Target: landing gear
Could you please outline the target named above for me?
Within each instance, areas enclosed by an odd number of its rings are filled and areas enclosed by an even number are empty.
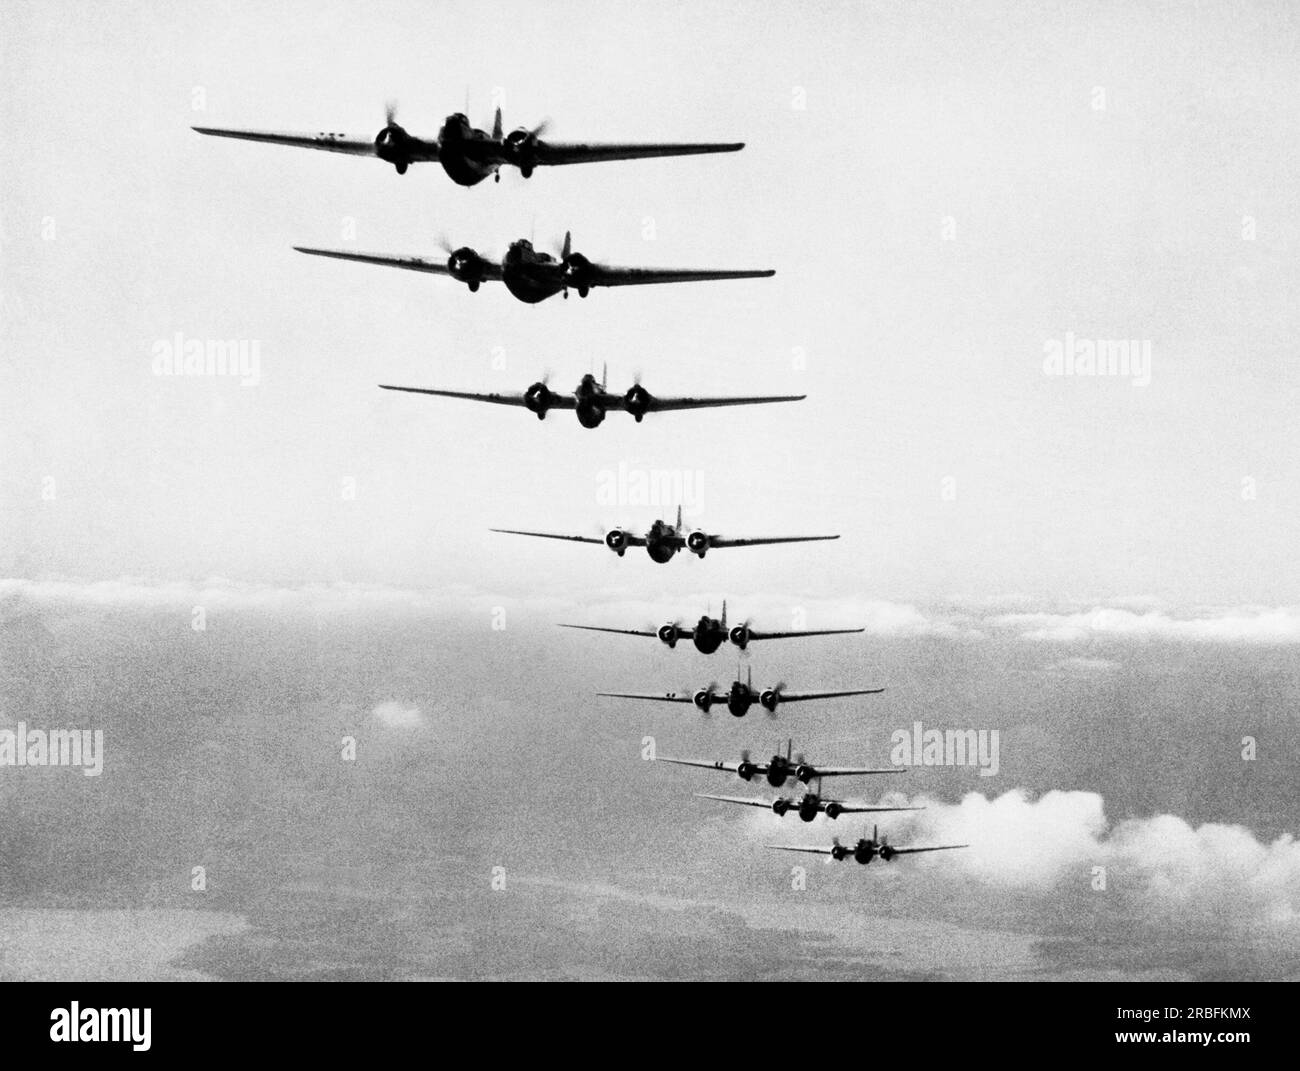
[[[500,172],[498,171],[494,173],[494,181],[499,184],[500,181]]]

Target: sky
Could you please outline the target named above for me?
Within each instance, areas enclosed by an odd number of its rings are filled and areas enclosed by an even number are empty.
[[[109,748],[102,780],[64,770],[0,772],[0,977],[1294,977],[1300,957],[1294,720],[1300,617],[1296,330],[1297,14],[1285,3],[1190,11],[1166,4],[365,4],[8,4],[0,12],[0,445],[0,730],[19,722],[103,727]],[[706,804],[691,792],[757,790],[642,762],[647,736],[667,753],[728,760],[786,739],[838,761],[887,762],[890,733],[916,721],[1001,730],[1002,770],[910,770],[900,796],[928,809],[890,824],[898,839],[969,839],[972,850],[883,868],[815,868],[803,893],[764,843],[861,832]],[[557,141],[744,140],[741,154],[554,168],[464,190],[429,163],[400,176],[379,161],[200,137],[191,125],[377,134],[390,99],[408,130],[428,138],[456,110],[487,127],[499,103],[508,129],[549,118]],[[739,659],[554,629],[557,620],[636,628],[719,609],[762,626],[867,627],[866,635],[756,647],[744,660],[759,683],[887,689],[881,696],[734,720],[591,699],[595,690],[686,690],[729,677]],[[474,295],[448,279],[300,256],[294,244],[437,256],[443,240],[498,256],[517,237],[557,246],[566,231],[592,260],[640,267],[775,268],[774,279],[609,290],[528,307],[491,283]],[[797,405],[610,419],[591,432],[572,419],[380,391],[378,382],[472,390],[564,389],[608,364],[610,386],[668,393],[807,393]],[[683,488],[687,521],[726,536],[840,533],[838,542],[729,551],[671,561],[488,533],[495,526],[594,534],[675,514],[675,497],[637,498],[650,478]],[[155,347],[176,338],[257,342],[257,380],[155,375]],[[1149,362],[1125,375],[1057,375],[1050,355],[1070,340],[1131,340]],[[186,886],[200,862],[214,875],[206,900]],[[357,763],[338,761],[344,735],[361,741]],[[509,896],[487,886],[495,866],[509,874]],[[1115,883],[1091,897],[1095,866]]]
[[[731,7],[372,5],[100,5],[93,10],[21,3],[6,6],[4,269],[5,574],[390,583],[615,584],[636,592],[652,566],[487,535],[494,525],[594,532],[671,513],[674,503],[606,502],[601,491],[620,469],[695,479],[698,523],[732,534],[841,532],[837,546],[765,550],[760,560],[706,568],[720,589],[772,566],[793,590],[852,584],[886,598],[1155,596],[1179,603],[1295,603],[1297,538],[1294,327],[1295,14],[1281,4],[1179,17],[1163,5],[918,6]],[[572,167],[463,190],[430,164],[399,176],[379,161],[201,138],[191,124],[377,132],[389,98],[409,130],[431,136],[465,99],[484,125],[499,100],[509,127],[551,118],[555,139],[744,139],[742,154]],[[346,226],[358,250],[437,255],[441,238],[499,255],[518,236],[556,243],[571,229],[576,249],[614,264],[776,268],[774,279],[615,291],[527,307],[492,285],[473,295],[445,279],[299,256],[292,244],[343,246]],[[377,391],[377,382],[519,391],[548,371],[558,389],[607,364],[615,388],[640,375],[652,391],[808,393],[799,406],[610,421],[593,433],[568,420]],[[155,376],[153,346],[181,336],[259,341],[260,381]],[[1149,380],[1045,375],[1045,345],[1067,337],[1150,341]]]

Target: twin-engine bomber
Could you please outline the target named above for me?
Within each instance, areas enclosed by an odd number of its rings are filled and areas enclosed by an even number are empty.
[[[745,716],[756,702],[770,715],[775,715],[779,704],[787,703],[883,693],[883,688],[806,693],[786,693],[784,681],[766,689],[755,689],[752,684],[752,668],[746,681],[735,680],[726,692],[718,692],[716,683],[690,693],[617,693],[597,692],[598,696],[686,704],[692,704],[704,713],[708,714],[714,704],[725,703],[729,713],[738,718]]]
[[[491,133],[472,126],[464,113],[448,115],[436,138],[422,138],[409,133],[396,122],[396,107],[391,102],[386,108],[385,125],[375,137],[358,137],[336,132],[298,133],[193,126],[194,131],[207,135],[281,145],[308,148],[356,156],[373,156],[393,165],[398,174],[405,174],[412,162],[438,162],[451,179],[460,186],[473,187],[492,175],[498,182],[502,166],[515,166],[526,180],[537,167],[594,162],[735,152],[743,148],[745,143],[618,143],[608,144],[547,142],[541,138],[549,123],[505,133],[501,109],[497,107]]]
[[[816,790],[806,792],[798,798],[780,797],[774,800],[695,793],[696,797],[742,805],[754,806],[770,810],[780,818],[792,811],[804,822],[812,822],[821,812],[833,821],[842,814],[888,812],[919,810],[924,808],[916,806],[870,806],[823,798],[819,782]]]
[[[747,782],[760,775],[774,788],[781,788],[791,777],[806,785],[815,779],[838,776],[861,776],[906,773],[905,767],[882,768],[822,766],[808,762],[803,754],[792,755],[792,740],[788,740],[785,755],[778,750],[768,761],[751,761],[749,750],[743,750],[740,762],[686,759],[659,756],[656,761],[733,773]]]
[[[710,549],[816,541],[837,540],[839,535],[734,538],[713,535],[698,529],[687,531],[682,522],[682,512],[679,506],[675,525],[657,518],[643,536],[632,534],[622,528],[611,529],[602,537],[495,528],[489,530],[499,533],[592,544],[603,544],[621,558],[629,547],[644,547],[652,560],[661,564],[671,561],[673,557],[684,549],[702,559]]]
[[[680,639],[689,639],[700,653],[713,654],[727,641],[744,651],[752,641],[857,633],[863,632],[865,628],[841,629],[774,631],[769,632],[753,629],[748,620],[729,629],[727,625],[727,607],[724,599],[720,620],[706,614],[701,616],[693,628],[684,628],[678,621],[668,622],[656,628],[642,629],[626,629],[561,623],[560,627],[625,635],[654,637],[673,650]]]
[[[716,270],[635,268],[613,267],[597,264],[571,249],[571,233],[566,233],[563,245],[556,256],[536,250],[529,239],[519,239],[510,245],[504,258],[498,263],[469,247],[452,248],[446,245],[447,259],[355,252],[343,250],[296,246],[296,250],[305,254],[394,267],[450,277],[465,284],[471,292],[476,292],[484,281],[502,281],[512,295],[522,302],[535,304],[562,292],[566,299],[571,288],[585,299],[592,288],[735,279],[764,278],[774,276],[775,270]]]
[[[382,384],[381,388],[387,390],[462,399],[524,408],[534,413],[540,421],[552,409],[574,411],[578,421],[584,428],[593,429],[600,425],[609,411],[626,411],[639,424],[647,413],[719,407],[799,401],[807,396],[660,397],[652,394],[638,382],[622,394],[607,392],[605,379],[598,380],[590,373],[585,375],[571,394],[556,393],[550,390],[545,379],[535,382],[522,393],[478,393]]]
[[[838,838],[833,838],[831,847],[800,846],[794,845],[766,845],[771,849],[806,853],[825,854],[835,861],[841,861],[850,857],[863,866],[878,857],[886,862],[899,855],[966,848],[968,844],[897,848],[888,844],[887,836],[878,835],[878,827],[873,827],[872,837],[861,837],[854,846],[842,845]]]

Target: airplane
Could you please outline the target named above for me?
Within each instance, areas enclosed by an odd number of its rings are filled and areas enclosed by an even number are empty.
[[[798,798],[779,797],[774,800],[695,793],[696,797],[769,809],[779,817],[793,810],[801,820],[807,823],[812,822],[819,813],[825,813],[829,819],[834,820],[842,814],[905,811],[924,809],[916,806],[872,806],[853,804],[842,801],[825,799],[821,794],[821,788],[819,780],[816,790],[806,792]]]
[[[823,767],[807,762],[803,755],[791,756],[792,740],[788,740],[784,756],[778,751],[766,762],[751,762],[748,750],[742,752],[740,763],[721,761],[682,759],[660,756],[656,761],[730,772],[749,782],[756,776],[763,776],[771,787],[780,789],[791,776],[806,785],[813,780],[828,776],[851,776],[904,773],[905,768]]]
[[[294,250],[310,255],[395,267],[450,277],[466,284],[470,292],[476,292],[484,281],[502,281],[510,293],[524,303],[535,304],[562,292],[566,300],[571,287],[584,299],[592,287],[607,287],[731,279],[764,278],[774,276],[775,270],[713,270],[624,268],[596,264],[580,253],[572,251],[571,231],[566,233],[563,245],[557,257],[535,250],[531,241],[523,238],[511,243],[503,260],[498,264],[467,246],[454,249],[444,242],[447,259],[354,252],[342,250],[295,246]]]
[[[706,614],[701,616],[694,628],[682,628],[678,622],[670,622],[650,630],[622,629],[561,623],[559,627],[626,635],[655,637],[672,650],[680,639],[690,639],[699,653],[714,654],[725,641],[729,641],[743,651],[751,641],[856,633],[864,632],[864,628],[765,632],[752,629],[748,621],[728,629],[726,604],[723,600],[721,619],[715,619]]]
[[[596,693],[603,697],[626,698],[678,703],[691,703],[707,715],[713,703],[725,703],[730,713],[737,718],[744,717],[756,701],[770,714],[775,714],[778,706],[784,702],[793,702],[882,693],[883,688],[811,693],[789,693],[784,691],[784,683],[779,683],[771,688],[756,691],[752,684],[752,666],[747,681],[735,680],[726,693],[717,693],[715,683],[689,694],[679,693]]]
[[[887,837],[878,835],[878,827],[873,827],[872,837],[859,839],[855,846],[842,845],[838,838],[834,838],[831,848],[788,845],[766,845],[771,849],[829,855],[830,860],[841,861],[850,856],[861,865],[867,865],[877,856],[887,863],[895,856],[914,853],[967,848],[969,844],[898,848],[888,845]]]
[[[391,102],[386,108],[385,125],[373,139],[333,132],[297,133],[231,129],[197,126],[191,128],[204,135],[315,149],[354,156],[373,156],[393,165],[399,175],[405,174],[412,162],[438,162],[456,184],[471,188],[491,176],[499,183],[501,166],[515,166],[526,180],[537,167],[593,162],[736,152],[744,148],[744,143],[692,143],[606,144],[545,142],[541,137],[549,124],[544,122],[530,129],[521,127],[506,135],[500,107],[496,109],[491,133],[473,127],[463,112],[447,116],[436,139],[413,136],[396,122],[396,107]]]
[[[839,535],[741,538],[728,538],[709,534],[701,530],[693,530],[685,535],[680,505],[675,526],[657,518],[643,536],[634,535],[619,527],[608,531],[603,538],[588,536],[492,528],[493,532],[592,544],[602,544],[622,558],[629,547],[644,547],[653,561],[664,565],[685,548],[702,560],[710,549],[815,541],[837,540]]]
[[[598,382],[591,373],[584,376],[571,395],[550,392],[545,380],[535,382],[523,393],[476,393],[380,384],[381,389],[462,399],[527,408],[542,421],[550,409],[574,410],[580,424],[588,430],[599,426],[609,411],[626,410],[639,424],[647,413],[666,411],[793,401],[803,400],[806,396],[678,397],[657,397],[637,382],[623,394],[608,394],[604,377]]]

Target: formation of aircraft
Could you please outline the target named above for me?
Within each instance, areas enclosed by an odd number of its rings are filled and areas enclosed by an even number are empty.
[[[495,528],[489,530],[499,533],[592,544],[603,544],[621,558],[629,547],[644,547],[652,560],[661,564],[671,561],[673,557],[684,549],[702,559],[709,550],[748,546],[832,540],[839,539],[838,535],[733,538],[719,536],[697,529],[688,531],[683,524],[681,507],[679,506],[675,525],[657,518],[644,535],[635,535],[622,528],[611,529],[602,537]]]
[[[851,803],[840,800],[828,799],[822,796],[819,781],[815,791],[807,791],[797,798],[779,797],[773,800],[699,793],[694,794],[700,798],[768,809],[781,818],[793,811],[803,822],[811,822],[820,814],[824,813],[831,821],[844,814],[908,811],[925,809],[917,806],[875,806]]]
[[[727,607],[724,599],[720,620],[706,614],[702,615],[693,628],[683,628],[679,621],[668,622],[656,628],[644,629],[623,629],[573,624],[560,624],[560,627],[625,635],[654,637],[670,649],[675,649],[679,640],[689,639],[700,653],[713,654],[727,641],[744,651],[751,641],[862,633],[864,628],[848,629],[762,631],[753,629],[748,620],[729,629],[727,625]]]
[[[549,123],[505,133],[501,108],[496,109],[491,132],[474,127],[463,112],[447,116],[435,138],[425,138],[410,134],[396,122],[396,107],[391,102],[386,108],[385,124],[374,138],[327,131],[307,133],[249,130],[196,126],[191,129],[206,135],[319,150],[357,156],[372,156],[392,165],[398,174],[405,174],[412,163],[437,162],[456,184],[471,188],[491,176],[499,182],[501,167],[516,167],[526,180],[537,167],[570,165],[580,163],[737,152],[744,147],[744,142],[671,143],[565,143],[542,140]]]
[[[770,849],[805,853],[824,854],[834,861],[841,861],[850,857],[863,866],[878,857],[886,862],[899,855],[966,848],[969,844],[945,845],[899,848],[888,844],[887,836],[878,835],[878,827],[873,827],[872,837],[860,837],[855,846],[843,845],[838,838],[833,838],[832,847],[815,847],[791,845],[767,845]]]
[[[510,244],[504,258],[499,263],[467,246],[458,248],[445,247],[446,259],[415,256],[404,256],[296,246],[294,250],[311,255],[388,266],[449,277],[465,284],[471,292],[476,292],[484,281],[501,281],[515,298],[533,305],[561,292],[566,299],[571,288],[584,299],[592,288],[771,277],[775,270],[715,270],[612,267],[595,263],[572,249],[571,231],[566,233],[563,245],[555,256],[535,249],[530,239],[520,239]]]
[[[394,106],[388,106],[384,125],[373,139],[333,132],[297,133],[197,126],[192,129],[205,135],[379,158],[404,175],[413,163],[436,162],[457,185],[473,187],[513,166],[527,180],[538,167],[605,161],[734,152],[745,147],[739,142],[620,144],[563,143],[545,140],[546,123],[506,133],[499,107],[489,132],[473,126],[463,112],[447,116],[435,138],[415,136],[397,123]],[[573,250],[571,231],[557,250],[539,251],[528,238],[514,241],[499,261],[468,247],[443,242],[444,257],[407,256],[299,246],[293,248],[307,255],[387,266],[448,277],[477,293],[484,282],[501,282],[517,300],[531,305],[573,290],[583,299],[595,288],[772,277],[774,270],[668,269],[606,266]],[[628,412],[638,424],[650,412],[801,401],[805,395],[701,397],[656,396],[636,381],[625,393],[608,393],[606,377],[588,374],[571,393],[551,391],[545,377],[520,393],[476,392],[381,384],[383,390],[469,400],[525,408],[542,420],[550,410],[572,410],[583,428],[597,428],[609,412]],[[698,797],[770,810],[780,817],[792,811],[808,823],[821,813],[834,820],[843,814],[920,810],[915,806],[872,806],[823,797],[821,778],[901,773],[902,769],[820,766],[793,752],[790,740],[783,755],[779,749],[766,761],[753,761],[745,750],[738,762],[663,757],[660,761],[732,773],[747,782],[761,776],[776,790],[792,779],[806,787],[802,795],[768,800],[700,793]],[[643,535],[615,527],[600,537],[496,528],[492,532],[604,545],[622,558],[629,547],[644,547],[651,560],[663,564],[685,549],[702,559],[710,549],[839,539],[838,535],[729,538],[684,526],[680,506],[673,524],[658,518]],[[674,621],[646,630],[566,624],[561,627],[657,638],[669,648],[688,638],[702,654],[713,654],[728,642],[744,652],[751,641],[862,632],[863,628],[775,631],[755,630],[748,620],[729,628],[724,601],[720,620],[704,613],[692,629]],[[755,690],[750,669],[744,682],[737,678],[725,692],[713,684],[691,693],[597,693],[602,696],[691,704],[707,714],[714,704],[723,704],[738,719],[757,704],[773,715],[781,703],[877,694],[884,688],[802,693],[787,692],[783,683]],[[831,848],[768,844],[768,848],[822,854],[837,862],[851,856],[861,864],[909,853],[957,849],[967,844],[894,848],[875,830],[851,847],[833,839]]]
[[[743,751],[740,762],[686,759],[659,756],[656,761],[733,773],[747,783],[757,776],[764,777],[768,784],[779,789],[792,777],[806,785],[815,779],[819,780],[824,777],[899,774],[906,772],[904,768],[882,768],[821,766],[808,762],[803,754],[792,755],[792,740],[788,740],[785,755],[778,750],[768,761],[752,762],[748,750]]]
[[[883,688],[801,693],[786,692],[784,683],[779,683],[769,688],[755,689],[752,684],[752,667],[746,681],[735,680],[726,692],[717,692],[715,683],[691,693],[616,693],[598,692],[598,696],[675,703],[691,703],[707,715],[714,703],[725,703],[729,712],[735,717],[744,717],[756,702],[770,714],[775,714],[779,705],[785,703],[882,693]]]
[[[381,389],[461,399],[525,408],[542,420],[551,409],[574,411],[580,424],[587,429],[598,427],[610,411],[626,411],[639,424],[647,413],[706,408],[799,401],[807,396],[664,397],[653,395],[638,382],[622,394],[608,394],[604,376],[599,382],[591,373],[585,375],[570,395],[550,391],[544,378],[519,393],[478,393],[382,384]]]

